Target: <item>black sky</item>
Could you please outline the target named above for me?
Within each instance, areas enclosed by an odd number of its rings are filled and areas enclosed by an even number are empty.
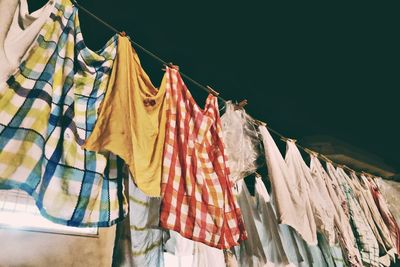
[[[312,1],[237,1],[233,0],[195,1],[127,1],[81,0],[80,3],[117,28],[126,31],[134,40],[163,58],[180,66],[182,71],[205,85],[210,85],[220,92],[225,99],[248,100],[247,111],[289,137],[296,138],[317,134],[327,134],[383,157],[388,164],[400,171],[400,152],[399,99],[400,79],[399,6],[392,2]],[[86,44],[93,49],[98,49],[112,36],[112,32],[81,11],[80,16],[81,25]],[[159,84],[162,74],[159,63],[138,50],[142,63],[155,84]],[[201,106],[204,102],[206,93],[187,82],[189,88]],[[31,1],[33,5],[38,6],[46,1]]]

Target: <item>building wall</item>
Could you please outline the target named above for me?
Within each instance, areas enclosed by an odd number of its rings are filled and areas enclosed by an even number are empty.
[[[27,231],[4,228],[0,229],[0,267],[6,267],[23,266],[36,267],[53,266],[57,267],[74,266],[78,267],[97,266],[95,267],[111,266],[114,240],[115,234],[115,226],[108,228],[100,228],[98,237],[90,237],[45,233]]]

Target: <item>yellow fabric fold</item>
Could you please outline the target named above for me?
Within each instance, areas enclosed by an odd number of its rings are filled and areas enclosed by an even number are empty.
[[[104,152],[109,151],[121,157],[127,164],[137,186],[146,194],[150,196],[160,196],[160,188],[163,148],[165,136],[166,116],[165,91],[165,75],[158,90],[142,68],[137,54],[127,37],[119,36],[117,54],[105,97],[99,109],[99,115],[94,130],[83,146],[85,149],[98,152]]]

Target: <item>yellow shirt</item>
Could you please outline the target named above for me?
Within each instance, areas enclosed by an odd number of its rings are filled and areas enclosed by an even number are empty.
[[[98,152],[103,151],[110,151],[123,159],[127,164],[137,186],[146,194],[150,196],[160,196],[161,171],[166,122],[165,84],[165,75],[159,89],[155,88],[141,66],[140,61],[128,38],[120,36],[118,40],[118,49],[112,72],[105,97],[99,109],[99,116],[93,131],[83,146],[85,149]]]

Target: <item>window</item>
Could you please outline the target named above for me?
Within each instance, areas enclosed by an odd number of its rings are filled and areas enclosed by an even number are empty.
[[[54,223],[43,217],[36,206],[33,198],[23,191],[17,190],[0,190],[0,227],[4,227],[18,229],[54,233],[76,235],[93,236],[97,236],[98,232],[98,227],[86,228],[82,228],[66,226]]]

